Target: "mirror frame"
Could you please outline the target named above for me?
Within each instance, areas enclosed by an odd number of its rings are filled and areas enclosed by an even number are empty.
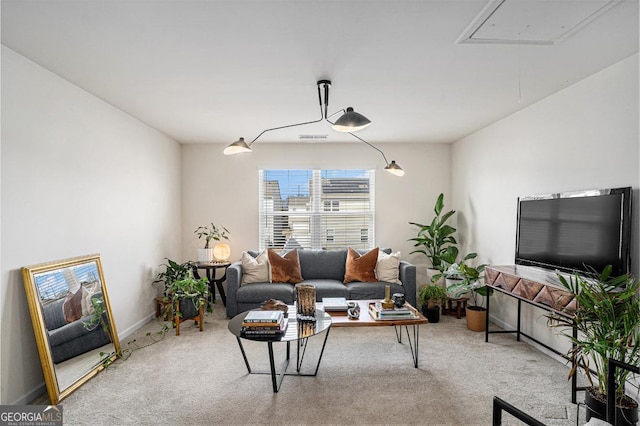
[[[121,355],[120,345],[107,292],[102,266],[99,253],[23,267],[22,274],[30,313],[45,381],[51,404],[55,405],[77,389],[97,374],[113,361]],[[96,263],[105,309],[109,324],[110,334],[114,348],[114,353],[110,356],[104,358],[65,389],[59,388],[48,338],[44,315],[35,279],[36,275],[64,268],[77,266],[92,262]]]

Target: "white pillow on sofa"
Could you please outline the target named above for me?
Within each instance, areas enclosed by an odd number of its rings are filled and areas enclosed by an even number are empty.
[[[382,251],[379,251],[378,258],[375,270],[376,278],[380,281],[402,285],[402,283],[399,279],[399,267],[401,258],[401,254],[399,251],[395,253],[387,254]]]
[[[242,267],[243,271],[241,285],[256,283],[260,283],[271,282],[271,268],[266,250],[264,250],[255,258],[246,252],[242,252],[241,259]]]

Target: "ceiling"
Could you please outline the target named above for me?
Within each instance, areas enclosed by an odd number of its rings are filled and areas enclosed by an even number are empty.
[[[393,0],[383,1],[273,0],[245,1],[135,0],[127,1],[69,0],[3,0],[1,4],[1,43],[182,143],[230,143],[242,136],[249,141],[268,128],[320,118],[316,80],[332,79],[328,110],[330,114],[351,106],[374,123],[357,134],[371,143],[392,142],[449,143],[486,126],[638,52],[638,0]],[[335,132],[327,122],[268,132],[259,141],[300,142],[300,134],[315,136],[327,135],[326,142],[356,141],[350,135]],[[526,43],[532,34],[547,38],[547,43]],[[469,33],[486,40],[477,43],[464,43]],[[484,23],[477,32],[471,27]]]

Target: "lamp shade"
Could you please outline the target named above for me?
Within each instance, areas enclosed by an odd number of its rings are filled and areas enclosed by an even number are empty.
[[[225,243],[220,243],[215,245],[213,250],[213,254],[216,260],[226,261],[230,257],[231,253],[231,250],[229,245]]]
[[[252,152],[252,150],[246,143],[243,137],[239,138],[240,139],[227,146],[223,151],[225,155],[231,155],[248,152]]]
[[[392,174],[393,174],[397,176],[403,176],[405,173],[403,169],[393,160],[392,161],[392,162],[385,167],[385,170]]]
[[[371,121],[362,115],[354,111],[352,107],[347,107],[345,114],[338,118],[332,128],[337,131],[344,132],[352,132],[357,131],[363,129],[367,127],[371,124]]]

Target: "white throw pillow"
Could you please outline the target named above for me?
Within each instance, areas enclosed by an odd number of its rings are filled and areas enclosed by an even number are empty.
[[[375,272],[378,281],[393,283],[401,285],[403,284],[399,279],[399,268],[401,257],[401,253],[399,252],[387,254],[382,251],[379,251]]]
[[[266,249],[264,250],[255,258],[246,252],[242,252],[241,260],[243,272],[241,285],[253,283],[260,283],[271,282],[271,269]]]

